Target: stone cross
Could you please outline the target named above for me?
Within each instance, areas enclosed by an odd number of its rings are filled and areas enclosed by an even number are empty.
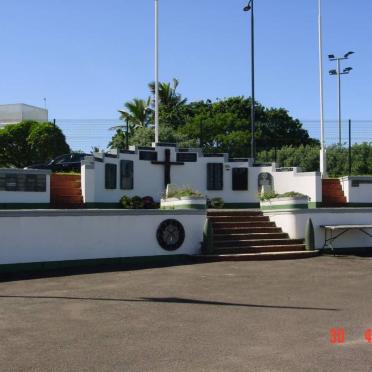
[[[164,162],[158,161],[152,161],[152,164],[159,165],[164,165],[164,187],[166,188],[169,183],[170,185],[171,181],[171,166],[174,165],[184,165],[184,163],[182,162],[171,162],[170,156],[171,154],[170,149],[165,149],[165,160]]]

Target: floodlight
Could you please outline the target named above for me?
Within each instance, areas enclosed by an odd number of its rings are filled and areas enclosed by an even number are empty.
[[[251,2],[251,0],[246,7],[245,6],[243,10],[246,12],[250,11],[252,9]]]

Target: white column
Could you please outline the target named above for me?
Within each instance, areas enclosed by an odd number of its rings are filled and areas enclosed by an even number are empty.
[[[159,143],[159,30],[158,23],[159,13],[158,0],[155,0],[155,143]]]

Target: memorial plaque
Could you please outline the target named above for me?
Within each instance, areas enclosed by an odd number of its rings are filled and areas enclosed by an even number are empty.
[[[197,162],[197,154],[195,153],[177,153],[177,161],[180,162]]]
[[[149,161],[157,161],[158,157],[156,156],[158,155],[157,152],[153,151],[140,151],[139,154],[139,158],[140,160]]]
[[[274,185],[273,176],[269,173],[265,173],[260,173],[258,177],[258,192],[270,192],[274,190]]]
[[[117,165],[115,164],[105,164],[105,188],[108,189],[116,189],[117,187]]]
[[[223,190],[223,164],[221,163],[208,163],[207,166],[207,190],[215,190],[213,191]]]
[[[0,175],[0,191],[6,191],[29,192],[46,192],[46,175],[42,174],[41,175],[33,174],[8,174],[4,173]]]
[[[122,160],[120,163],[120,188],[124,190],[132,190],[134,186],[133,175],[134,177],[134,162],[130,160]]]
[[[46,192],[46,175],[37,175],[36,178],[36,187],[35,191],[40,192]]]
[[[232,189],[235,191],[247,191],[248,189],[248,168],[233,168],[232,171]]]

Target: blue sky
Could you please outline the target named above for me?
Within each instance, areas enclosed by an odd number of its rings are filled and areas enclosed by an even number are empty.
[[[0,42],[1,48],[0,71],[0,103],[22,102],[42,106],[46,96],[51,118],[116,118],[119,107],[129,99],[148,96],[147,83],[153,79],[153,0],[15,0],[3,2],[0,14]],[[231,95],[250,95],[249,15],[242,10],[246,0],[160,0],[161,79],[166,81],[176,77],[181,81],[179,91],[190,100],[223,98]],[[266,106],[285,107],[294,116],[304,120],[319,120],[317,33],[317,0],[256,0],[256,58],[257,100]],[[324,52],[339,54],[352,50],[357,53],[347,63],[354,68],[353,74],[343,79],[344,116],[359,120],[371,120],[371,90],[372,28],[370,22],[372,4],[370,0],[349,1],[343,0],[324,0]],[[326,119],[337,119],[336,80],[326,75],[325,80]],[[325,59],[326,71],[334,66]]]

